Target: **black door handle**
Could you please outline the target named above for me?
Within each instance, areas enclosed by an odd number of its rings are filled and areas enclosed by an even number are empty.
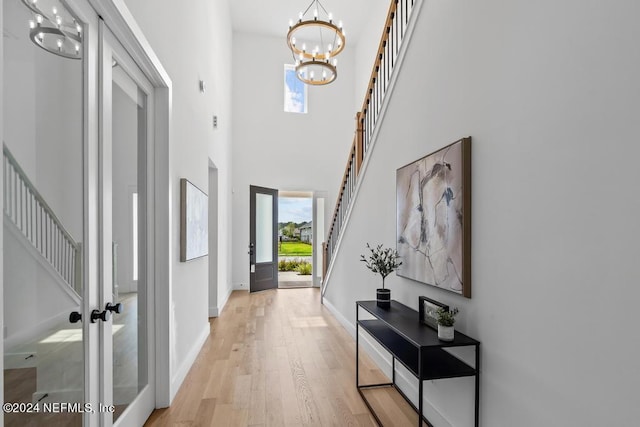
[[[70,313],[69,318],[70,323],[76,323],[80,321],[82,317],[82,316],[79,312],[75,311],[74,311]]]
[[[102,311],[96,309],[91,312],[91,323],[94,323],[98,320],[102,320],[104,322],[108,321],[110,317],[110,312],[106,310]]]
[[[110,303],[107,303],[105,307],[105,311],[110,311],[110,312],[119,314],[122,313],[123,309],[123,307],[122,303],[118,303],[114,304]]]

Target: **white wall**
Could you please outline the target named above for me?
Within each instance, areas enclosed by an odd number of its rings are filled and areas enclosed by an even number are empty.
[[[233,82],[234,103],[233,184],[234,239],[233,254],[233,283],[236,288],[248,289],[249,271],[247,250],[249,241],[249,185],[256,185],[282,190],[327,191],[331,215],[355,130],[355,113],[352,102],[353,72],[353,53],[347,48],[339,57],[337,80],[328,86],[308,87],[308,114],[284,113],[283,108],[283,68],[285,63],[292,63],[292,58],[284,37],[279,38],[248,34],[234,33]]]
[[[486,427],[519,426],[636,425],[640,414],[637,403],[640,353],[636,316],[640,277],[637,267],[640,207],[637,186],[640,179],[638,135],[640,131],[639,50],[640,28],[636,23],[640,4],[631,1],[591,2],[465,1],[426,1],[350,220],[332,273],[326,297],[345,319],[354,322],[354,300],[373,298],[377,279],[357,261],[367,242],[395,245],[395,169],[466,135],[473,137],[473,187],[472,300],[392,275],[388,281],[394,298],[417,309],[418,295],[425,295],[462,309],[456,328],[482,341],[481,425]],[[472,425],[471,380],[427,382],[428,397],[451,426]]]
[[[143,0],[128,0],[127,5],[173,82],[170,163],[172,212],[172,258],[172,299],[170,316],[172,397],[177,390],[208,334],[208,258],[204,257],[187,263],[179,263],[179,178],[187,178],[201,189],[208,189],[208,167],[209,157],[219,169],[219,238],[222,254],[230,253],[231,208],[230,197],[231,163],[230,159],[231,127],[231,94],[230,90],[231,38],[227,0],[206,1],[202,0],[190,2],[188,8],[168,0],[151,2]],[[219,261],[219,288],[230,289],[229,259],[223,255]],[[220,115],[220,127],[214,131],[212,125],[213,113]],[[207,90],[204,94],[199,91],[199,79],[207,82]]]

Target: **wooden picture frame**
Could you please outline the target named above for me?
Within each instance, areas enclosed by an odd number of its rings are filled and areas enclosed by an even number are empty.
[[[449,311],[449,306],[424,296],[419,296],[419,317],[420,323],[424,324],[432,328],[437,330],[437,318],[436,311],[438,308],[442,308],[447,311]]]
[[[396,248],[404,264],[397,271],[397,275],[424,283],[471,298],[471,137],[466,137],[440,149],[398,169],[396,173],[396,197],[397,209]]]
[[[180,261],[184,262],[203,257],[208,255],[208,196],[197,187],[185,178],[180,178]]]

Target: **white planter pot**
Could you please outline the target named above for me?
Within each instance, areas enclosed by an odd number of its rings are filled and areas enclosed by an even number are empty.
[[[454,339],[455,334],[455,330],[453,326],[448,326],[450,327],[439,325],[438,326],[438,338],[443,341],[453,341]]]

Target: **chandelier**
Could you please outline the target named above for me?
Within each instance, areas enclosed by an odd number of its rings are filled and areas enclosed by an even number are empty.
[[[34,15],[33,19],[29,21],[30,32],[29,34],[31,41],[41,48],[49,52],[65,58],[74,59],[81,59],[82,35],[82,27],[64,5],[53,0],[22,0],[22,2]]]
[[[334,23],[332,14],[327,11],[318,0],[313,0],[304,12],[299,13],[297,22],[289,20],[289,30],[287,34],[287,43],[292,53],[296,67],[296,74],[299,80],[310,85],[325,85],[334,81],[337,77],[337,55],[344,49],[346,40],[342,22]]]

